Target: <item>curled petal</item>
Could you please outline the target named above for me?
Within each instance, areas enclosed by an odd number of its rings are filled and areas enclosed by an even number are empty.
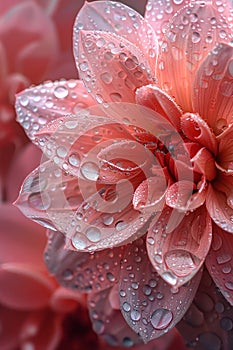
[[[112,286],[117,282],[120,268],[119,263],[122,257],[123,248],[121,247],[110,250],[110,249],[97,252],[92,254],[68,250],[65,245],[65,237],[59,232],[49,232],[49,238],[45,254],[45,262],[51,274],[55,275],[56,279],[58,280],[59,284],[73,291],[86,292],[97,292],[108,288]]]
[[[65,81],[63,80],[58,82],[47,82],[38,86],[27,89],[17,95],[16,100],[16,110],[19,122],[24,128],[27,134],[33,142],[36,142],[40,146],[39,140],[35,140],[35,134],[49,122],[55,119],[63,117],[69,114],[75,114],[82,108],[86,108],[95,103],[87,93],[82,82],[77,80],[73,80]]]
[[[147,85],[149,86],[144,86],[140,88],[136,91],[136,102],[154,110],[165,118],[173,124],[178,131],[180,128],[180,119],[182,112],[179,107],[172,98],[163,91],[154,85]]]
[[[215,47],[211,53],[209,54],[201,65],[196,75],[194,83],[193,94],[193,109],[197,112],[205,119],[216,135],[221,134],[232,121],[233,105],[232,107],[233,85],[233,46],[222,43]]]
[[[168,232],[167,225],[173,210],[167,208],[161,215],[159,219],[153,220],[148,231],[147,242],[147,248],[150,260],[156,270],[164,280],[173,286],[179,287],[187,282],[195,275],[202,265],[209,250],[212,237],[212,231],[211,220],[204,207],[200,207],[193,212],[190,212],[184,216],[182,221],[170,232]]]
[[[194,77],[201,63],[211,49],[220,41],[227,42],[230,38],[226,31],[227,25],[215,7],[209,2],[194,2],[189,5],[181,9],[169,22],[162,44],[162,52],[159,58],[158,65],[159,82],[162,89],[166,91],[169,95],[174,96],[177,103],[181,106],[183,111],[188,112],[193,111],[191,92],[193,88]],[[225,39],[220,38],[223,31],[225,34]]]
[[[215,283],[220,290],[223,295],[232,306],[233,304],[233,280],[231,272],[233,268],[233,263],[232,259],[233,253],[233,239],[232,235],[224,231],[219,227],[213,224],[213,239],[212,243],[211,248],[206,258],[206,266],[209,272]]]
[[[178,329],[186,341],[186,344],[188,348],[195,346],[198,349],[208,349],[229,350],[233,341],[232,324],[232,312],[233,310],[226,300],[218,290],[207,271],[205,270],[198,290],[193,302],[183,319],[177,326]]]
[[[79,31],[82,30],[103,31],[116,34],[126,39],[141,50],[145,55],[150,65],[153,73],[155,71],[155,67],[158,48],[156,36],[152,28],[148,23],[139,13],[123,4],[110,1],[99,1],[90,3],[86,2],[77,16],[74,27],[74,51],[76,56],[78,57],[78,41]]]
[[[176,325],[186,312],[196,292],[201,276],[199,272],[186,287],[183,286],[178,289],[173,288],[163,281],[153,268],[148,259],[145,244],[141,239],[127,247],[125,251],[125,255],[123,259],[119,287],[120,300],[122,313],[130,327],[143,338],[144,341],[147,342],[152,339],[157,338],[166,333]]]
[[[117,292],[115,292],[115,287],[95,294],[91,293],[88,298],[89,313],[94,331],[108,343],[112,346],[119,347],[127,347],[135,345],[142,343],[141,337],[137,334],[128,326],[123,317],[118,307],[119,301],[119,296]]]
[[[79,52],[78,57],[76,57],[79,74],[88,90],[95,98],[98,103],[109,102],[135,102],[135,92],[137,88],[152,82],[151,71],[148,63],[143,53],[126,39],[111,33],[94,31],[81,31],[79,35]]]
[[[160,38],[161,39],[163,34],[166,32],[166,28],[170,19],[176,14],[176,12],[186,5],[187,5],[191,2],[188,0],[179,1],[175,2],[170,0],[148,0],[145,13],[145,17],[148,21],[155,31],[159,39]]]
[[[197,142],[201,144],[212,152],[216,154],[217,148],[217,141],[215,136],[211,130],[210,129],[208,125],[199,115],[190,113],[185,113],[181,118],[181,128],[184,134],[191,140],[195,142]]]
[[[206,199],[206,205],[208,212],[215,224],[225,231],[230,232],[228,233],[233,233],[233,224],[232,226],[233,218],[233,206],[232,183],[232,178],[228,179],[228,177],[221,174],[221,177],[225,184],[216,182],[214,185],[209,184]],[[222,188],[225,188],[223,193]]]
[[[204,177],[199,185],[198,190],[192,182],[184,180],[176,182],[169,187],[166,193],[166,204],[170,207],[185,212],[189,210],[193,210],[201,206],[205,201],[207,188],[207,184]]]
[[[204,175],[204,176],[208,181],[212,181],[216,176],[216,163],[212,153],[210,152],[205,148],[201,148],[192,159],[192,161],[194,164],[194,171]]]
[[[219,169],[227,174],[232,175],[233,173],[233,124],[231,124],[223,133],[219,135],[218,139],[219,143],[219,149],[217,159],[217,166]]]
[[[29,264],[10,263],[6,263],[1,265],[0,270],[0,281],[1,285],[0,292],[0,300],[3,305],[20,310],[32,310],[41,308],[45,307],[48,303],[51,295],[55,287],[55,283],[47,276],[37,269],[37,267]]]

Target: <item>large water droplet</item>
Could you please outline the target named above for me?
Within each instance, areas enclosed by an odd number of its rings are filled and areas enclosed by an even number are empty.
[[[58,86],[54,89],[54,93],[55,97],[60,98],[58,99],[62,99],[68,96],[69,91],[68,90],[65,86]]]
[[[80,156],[76,153],[74,153],[70,155],[68,159],[69,164],[73,166],[74,167],[78,167],[80,163]]]
[[[202,347],[206,350],[221,350],[222,348],[222,343],[220,338],[215,334],[210,332],[208,332],[200,334],[199,338],[199,342]]]
[[[154,328],[160,330],[168,327],[168,326],[171,322],[173,318],[173,315],[171,311],[163,308],[159,309],[158,309],[154,312],[153,313],[151,317],[151,323]]]
[[[81,172],[84,177],[89,180],[96,181],[98,179],[99,175],[99,169],[96,163],[90,162],[85,162],[81,167]]]
[[[88,228],[86,232],[86,235],[88,239],[92,242],[99,242],[101,238],[101,232],[98,228],[93,226],[93,227]]]
[[[137,310],[133,309],[134,310],[131,310],[130,316],[133,321],[139,321],[141,317],[141,313]]]
[[[86,240],[85,239],[82,234],[78,232],[78,233],[75,234],[73,238],[72,236],[72,243],[75,248],[79,250],[79,249],[82,250],[86,248],[87,244]]]

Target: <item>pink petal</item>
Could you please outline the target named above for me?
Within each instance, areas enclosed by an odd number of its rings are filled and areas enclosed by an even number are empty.
[[[0,272],[0,282],[1,286],[0,291],[0,300],[3,305],[20,310],[31,310],[45,307],[48,303],[51,295],[55,286],[54,282],[47,276],[39,271],[36,266],[16,263],[6,263],[1,265]]]
[[[232,175],[233,173],[233,125],[231,124],[223,133],[218,136],[219,145],[219,149],[217,159],[217,166],[219,169],[227,174]]]
[[[185,212],[189,210],[193,210],[201,206],[205,201],[207,188],[207,184],[204,177],[199,185],[201,187],[197,189],[195,185],[192,182],[184,180],[176,182],[169,187],[166,193],[166,204],[170,207]]]
[[[111,289],[110,289],[94,294],[94,293],[89,295],[88,299],[90,318],[91,318],[93,330],[110,345],[116,347],[122,346],[127,347],[135,345],[142,343],[142,340],[139,335],[134,332],[127,324],[124,319],[119,309],[114,308],[110,302],[111,298]],[[115,295],[116,299],[120,296]]]
[[[64,81],[54,82],[56,83],[47,82],[39,86],[24,90],[24,91],[17,95],[16,102],[16,111],[18,116],[18,120],[25,130],[27,134],[31,139],[33,141],[39,142],[39,140],[35,140],[35,134],[49,122],[55,119],[63,117],[65,115],[74,114],[81,109],[83,109],[95,103],[87,93],[81,81],[72,80]]]
[[[84,302],[84,297],[81,293],[73,292],[67,289],[68,288],[58,287],[52,295],[51,299],[50,300],[50,305],[52,309],[56,312],[61,313],[67,313],[71,312],[75,310],[79,304],[83,304]]]
[[[229,38],[227,34],[225,39],[221,39],[221,33],[227,26],[221,16],[211,3],[204,3],[196,2],[181,9],[178,14],[171,19],[168,25],[162,44],[162,51],[158,62],[159,72],[158,70],[160,87],[167,92],[170,96],[174,96],[176,101],[181,107],[184,112],[192,112],[193,110],[191,95],[193,88],[195,74],[201,63],[208,53],[216,44],[219,40],[228,42]],[[204,114],[203,118],[207,117]]]
[[[162,280],[153,268],[148,259],[145,245],[142,238],[127,247],[122,264],[119,287],[119,292],[122,312],[127,322],[133,330],[141,336],[145,342],[161,336],[174,327],[177,322],[181,319],[187,310],[195,294],[202,274],[198,273],[186,287],[183,286],[179,289],[174,289]]]
[[[233,263],[232,259],[233,253],[233,239],[232,235],[224,231],[213,223],[213,241],[209,252],[206,259],[206,265],[209,272],[215,283],[220,290],[223,295],[232,306],[233,304],[233,280],[231,272],[233,268]]]
[[[212,131],[210,129],[208,125],[199,115],[190,113],[185,113],[181,118],[181,128],[185,135],[192,141],[200,143],[202,145],[212,152],[216,154],[217,148],[217,143],[216,138]]]
[[[76,58],[76,62],[79,72],[80,77],[83,81],[85,85],[99,103],[108,102],[135,102],[135,90],[144,85],[149,84],[152,80],[151,74],[153,74],[144,54],[134,45],[125,38],[108,32],[94,31],[80,31],[79,35],[78,46],[79,52]]]
[[[180,128],[180,119],[182,112],[179,107],[172,98],[159,88],[155,85],[147,85],[149,86],[144,86],[140,88],[136,91],[136,102],[154,110],[165,118],[173,124],[178,131]]]
[[[121,247],[110,250],[110,249],[91,254],[89,253],[83,253],[71,251],[66,249],[64,236],[58,232],[50,232],[47,247],[45,253],[45,258],[47,266],[51,274],[53,274],[61,285],[75,292],[97,292],[108,288],[112,286],[117,282],[120,268],[119,263],[122,257],[123,248]]]
[[[204,175],[204,177],[209,181],[213,181],[216,176],[217,172],[216,171],[216,162],[214,156],[213,158],[213,154],[203,147],[196,154],[192,159],[192,161],[194,164],[194,171]]]
[[[155,31],[159,39],[161,39],[163,34],[166,32],[166,25],[167,27],[169,21],[175,14],[178,11],[191,2],[188,0],[177,1],[177,3],[173,1],[167,0],[148,0],[146,7],[145,16],[145,17],[148,21]]]
[[[177,327],[183,337],[186,341],[186,344],[188,348],[195,346],[198,349],[204,349],[227,350],[231,349],[233,340],[232,325],[232,316],[233,308],[229,305],[224,297],[219,292],[209,275],[207,271],[204,271],[200,285],[193,303],[182,320]]]
[[[173,286],[178,287],[185,284],[195,275],[202,265],[205,259],[210,247],[212,236],[212,228],[210,218],[204,207],[200,207],[193,212],[185,213],[182,221],[170,232],[167,227],[172,213],[171,209],[164,210],[159,219],[153,220],[148,231],[147,242],[147,250],[152,264],[161,277],[167,282]]]
[[[39,226],[24,217],[18,209],[9,204],[1,204],[0,209],[0,220],[1,224],[0,229],[0,265],[4,263],[17,263],[32,264],[38,266],[41,270],[45,269],[42,257],[46,242],[45,231]]]
[[[77,16],[74,27],[74,52],[77,58],[78,56],[78,50],[79,30],[97,31],[102,31],[116,34],[128,40],[132,44],[143,52],[151,67],[152,72],[154,72],[156,63],[158,47],[157,39],[153,30],[146,20],[137,12],[123,4],[106,1],[99,1],[90,3],[86,2]]]
[[[209,183],[206,199],[206,205],[208,212],[215,224],[225,231],[233,234],[233,227],[232,223],[233,219],[233,202],[232,187],[231,187],[233,182],[231,178],[228,179],[228,177],[221,174],[222,180],[226,182],[226,188],[230,188],[229,194],[218,190],[218,186],[223,187],[216,182],[214,186]],[[225,186],[222,184],[224,189]]]
[[[232,105],[233,85],[233,66],[232,62],[233,48],[229,45],[221,43],[215,47],[211,53],[209,54],[201,65],[196,75],[194,83],[193,94],[193,105],[195,112],[197,112],[207,121],[209,125],[214,131],[216,135],[220,134],[232,121],[232,117],[233,109]]]

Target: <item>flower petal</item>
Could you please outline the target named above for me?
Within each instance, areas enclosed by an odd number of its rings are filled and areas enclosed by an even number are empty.
[[[137,12],[123,4],[110,1],[97,1],[90,3],[86,2],[79,13],[75,21],[74,30],[74,52],[77,58],[78,56],[78,41],[79,31],[82,30],[102,31],[116,34],[126,39],[141,50],[145,55],[151,67],[152,72],[154,73],[158,48],[157,39],[153,30],[146,20]]]
[[[183,220],[173,230],[169,232],[167,227],[173,210],[169,209],[164,210],[159,219],[153,220],[148,231],[147,242],[147,248],[150,260],[153,266],[162,278],[172,286],[178,287],[184,284],[188,281],[195,275],[202,265],[205,259],[210,247],[212,236],[212,231],[211,220],[204,207],[201,207],[192,212],[187,213],[183,218]]]
[[[94,331],[100,336],[109,344],[116,347],[122,346],[127,347],[135,345],[142,343],[142,340],[139,335],[132,330],[128,326],[123,317],[119,309],[112,300],[113,296],[111,295],[115,290],[109,289],[95,294],[90,294],[88,300],[90,317],[91,319]],[[118,293],[114,293],[114,298],[119,299]]]
[[[142,337],[145,342],[158,337],[174,327],[177,322],[181,319],[188,308],[195,294],[202,274],[198,273],[186,287],[183,286],[179,289],[174,289],[162,280],[153,268],[148,259],[145,244],[141,239],[126,248],[125,255],[122,264],[119,287],[120,302],[123,315],[131,328]]]
[[[45,307],[48,303],[51,295],[55,287],[55,283],[47,276],[39,271],[36,266],[16,263],[6,263],[1,265],[0,270],[0,282],[1,286],[0,291],[0,300],[3,305],[20,310],[30,310],[37,309]]]
[[[222,180],[226,182],[226,187],[231,188],[230,193],[225,193],[217,188],[221,185],[216,182],[214,187],[209,183],[206,199],[206,205],[208,212],[215,224],[225,231],[230,232],[228,233],[233,233],[233,224],[232,226],[233,218],[233,208],[232,203],[233,205],[232,186],[232,179],[222,175],[221,173]]]
[[[191,2],[188,0],[175,1],[167,0],[148,0],[146,7],[145,16],[145,17],[148,21],[155,31],[159,39],[161,39],[166,30],[166,26],[167,26],[169,21],[175,14],[178,11],[183,7],[189,4]]]
[[[189,112],[193,111],[192,105],[191,94],[193,87],[195,73],[203,60],[219,40],[228,42],[229,36],[224,30],[228,27],[224,20],[219,13],[210,2],[206,3],[194,2],[193,3],[181,9],[178,14],[172,18],[168,25],[162,44],[162,51],[158,61],[159,73],[159,81],[161,88],[167,92],[170,96],[174,96],[176,101],[182,108],[183,112]],[[225,34],[225,39],[220,38],[223,30]]]
[[[155,85],[147,85],[149,86],[144,86],[136,90],[136,103],[138,103],[154,110],[165,118],[172,123],[178,131],[180,128],[180,119],[182,112],[179,107],[172,98],[159,88]]]
[[[211,53],[207,56],[197,72],[194,83],[193,92],[193,109],[197,112],[207,121],[209,125],[214,131],[216,135],[220,134],[233,120],[232,116],[233,110],[232,102],[233,90],[233,46],[221,43],[215,47]]]
[[[209,252],[206,258],[206,266],[209,272],[215,283],[220,290],[223,295],[232,306],[233,304],[233,278],[231,272],[233,268],[233,263],[232,259],[233,253],[233,239],[232,235],[224,231],[213,223],[213,241]]]
[[[78,40],[79,50],[76,62],[79,72],[80,77],[83,81],[87,89],[99,103],[108,102],[135,102],[135,92],[138,87],[149,84],[152,80],[151,76],[152,72],[144,54],[135,46],[126,39],[111,33],[96,31],[80,31]]]
[[[232,175],[233,173],[233,124],[231,124],[223,133],[219,135],[218,139],[219,143],[219,149],[217,159],[217,167],[222,171],[228,174]]]
[[[47,82],[38,86],[27,89],[17,95],[16,102],[16,111],[18,116],[18,120],[25,130],[28,136],[35,142],[35,134],[49,122],[55,119],[60,118],[68,114],[74,114],[82,108],[85,108],[95,103],[87,93],[82,82],[77,80],[73,80],[65,81],[63,80],[58,82]]]
[[[119,263],[122,257],[123,248],[121,247],[110,250],[110,249],[99,252],[93,254],[67,250],[65,246],[65,237],[59,232],[49,232],[49,238],[45,254],[45,260],[50,273],[54,274],[60,285],[70,289],[75,292],[98,292],[112,286],[117,282],[120,268]]]
[[[232,325],[233,324],[232,313],[233,309],[227,302],[225,298],[221,295],[211,279],[207,271],[204,271],[200,286],[198,290],[193,303],[181,322],[176,326],[186,341],[186,344],[188,348],[196,347],[198,349],[204,349],[227,350],[231,349],[233,340]]]

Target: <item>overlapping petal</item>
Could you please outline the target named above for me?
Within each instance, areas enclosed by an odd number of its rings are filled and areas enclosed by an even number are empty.
[[[209,2],[195,2],[181,9],[170,21],[164,37],[161,48],[161,52],[158,63],[159,71],[158,70],[160,87],[170,95],[175,97],[176,102],[181,106],[184,112],[193,112],[191,96],[195,75],[201,63],[208,54],[208,53],[219,41],[226,42],[231,39],[227,30],[228,26],[215,7]],[[202,114],[203,118],[206,116]]]
[[[217,160],[217,166],[218,166],[220,170],[227,174],[232,175],[233,173],[233,125],[231,124],[223,133],[219,135],[218,139],[219,143],[219,150]]]
[[[182,221],[169,230],[169,222],[171,222],[171,216],[173,213],[173,223],[175,219],[174,214],[174,210],[167,208],[164,209],[159,219],[153,220],[148,231],[147,242],[147,248],[149,257],[152,264],[160,276],[168,283],[172,286],[179,287],[183,285],[193,277],[201,267],[205,259],[210,247],[212,238],[212,229],[210,217],[203,206],[192,212],[188,212],[183,215]],[[180,213],[177,213],[177,217],[179,218]]]
[[[126,249],[121,272],[119,286],[119,293],[122,312],[127,322],[134,331],[139,334],[146,342],[162,335],[175,326],[176,323],[183,317],[194,297],[202,274],[198,273],[186,287],[183,286],[178,289],[174,289],[162,280],[149,262],[144,241],[140,239]]]
[[[212,51],[205,59],[199,68],[195,77],[193,88],[193,109],[197,112],[204,118],[217,135],[223,132],[232,122],[232,115],[233,109],[232,105],[233,87],[233,46],[222,43],[214,47]],[[219,37],[219,41],[222,42],[222,41]]]

